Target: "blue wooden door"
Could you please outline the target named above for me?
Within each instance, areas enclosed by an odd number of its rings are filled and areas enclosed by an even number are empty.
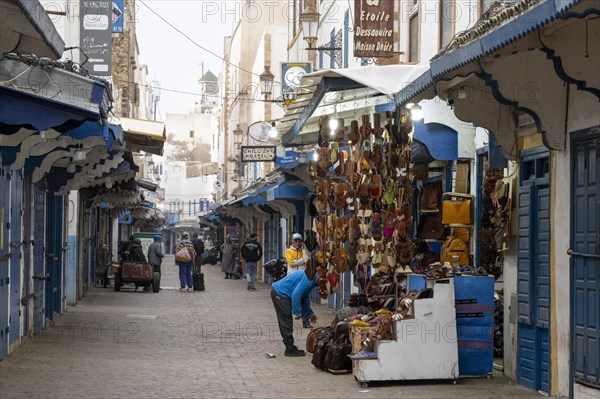
[[[22,237],[21,232],[22,222],[21,218],[22,212],[22,208],[23,180],[21,171],[17,170],[12,173],[10,177],[11,208],[10,229],[11,258],[10,261],[10,295],[9,342],[12,343],[19,339],[21,335],[20,327],[21,309],[21,281],[22,275],[21,271],[22,259]]]
[[[575,253],[571,258],[572,266],[572,313],[573,333],[572,337],[574,380],[580,383],[600,388],[600,236],[600,134],[582,140],[576,141],[574,145],[573,181],[572,194],[573,202],[572,247]]]
[[[549,337],[550,317],[550,201],[548,155],[547,150],[521,158],[521,183],[519,189],[518,258],[517,292],[518,306],[517,382],[527,387],[545,392],[550,392],[550,341]]]
[[[34,223],[33,240],[33,292],[34,290],[33,326],[34,334],[39,333],[44,328],[45,322],[44,310],[45,302],[44,296],[46,271],[45,242],[45,224],[46,216],[45,189],[43,181],[34,184],[33,191],[33,204],[34,208],[33,213]]]
[[[1,234],[0,265],[0,359],[8,354],[9,326],[9,285],[10,281],[9,272],[9,268],[10,242],[9,215],[10,207],[10,193],[8,188],[10,184],[9,177],[9,167],[0,167],[0,196],[0,230]]]
[[[55,314],[59,314],[61,307],[62,277],[62,238],[63,234],[62,230],[63,220],[63,197],[57,196],[50,191],[46,196],[47,211],[46,230],[46,262],[48,279],[46,283],[45,308],[45,315],[46,319],[52,320]]]

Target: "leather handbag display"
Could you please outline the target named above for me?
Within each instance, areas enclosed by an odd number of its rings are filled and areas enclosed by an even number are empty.
[[[417,229],[417,237],[422,239],[426,239],[441,240],[444,234],[444,226],[442,223],[441,216],[437,215],[429,214],[422,214],[419,219],[419,223]]]
[[[470,225],[472,222],[472,203],[471,199],[445,199],[442,203],[442,224],[457,224]]]

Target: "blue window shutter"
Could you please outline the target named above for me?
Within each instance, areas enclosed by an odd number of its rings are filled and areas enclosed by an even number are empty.
[[[348,68],[349,64],[349,58],[348,60],[349,50],[349,11],[348,9],[345,13],[344,20],[344,28],[343,51],[343,66],[344,68]]]
[[[519,187],[518,220],[518,241],[517,264],[517,298],[518,306],[517,310],[518,322],[527,324],[531,324],[531,272],[530,268],[531,258],[530,244],[531,212],[531,186],[527,185],[523,185]]]

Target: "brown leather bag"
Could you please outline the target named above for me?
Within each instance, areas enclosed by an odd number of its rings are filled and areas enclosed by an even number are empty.
[[[420,206],[421,210],[435,210],[439,209],[440,197],[442,193],[442,187],[441,183],[433,183],[435,184],[428,185],[423,188],[423,192],[421,197]]]
[[[306,343],[306,350],[310,353],[314,353],[315,348],[317,343],[317,335],[318,335],[320,331],[324,329],[324,327],[316,327],[318,328],[314,328],[308,333]]]
[[[444,234],[444,227],[441,221],[441,215],[422,214],[419,219],[419,223],[417,229],[417,237],[422,239],[426,239],[441,240]]]

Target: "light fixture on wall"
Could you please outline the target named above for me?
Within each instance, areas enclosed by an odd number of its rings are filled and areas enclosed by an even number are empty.
[[[259,75],[259,80],[261,92],[264,96],[264,101],[272,103],[280,103],[284,100],[270,100],[269,98],[273,92],[273,86],[275,77],[270,70],[270,66],[266,65],[264,66],[265,70]]]
[[[73,161],[78,162],[82,161],[86,159],[86,152],[83,148],[82,144],[79,144],[74,152],[72,157]]]
[[[39,132],[39,136],[43,139],[45,139],[46,135],[46,131],[44,130],[40,130]]]
[[[307,5],[301,13],[299,17],[301,24],[304,38],[307,42],[309,47],[304,50],[329,51],[340,51],[343,49],[336,47],[314,47],[318,38],[318,32],[320,17],[316,4],[316,0],[307,0]]]
[[[76,169],[76,167],[73,163],[69,163],[67,166],[66,171],[67,169],[67,173],[75,173]]]
[[[457,93],[457,97],[462,100],[467,98],[467,94],[465,88],[464,90],[464,86],[461,86]]]

